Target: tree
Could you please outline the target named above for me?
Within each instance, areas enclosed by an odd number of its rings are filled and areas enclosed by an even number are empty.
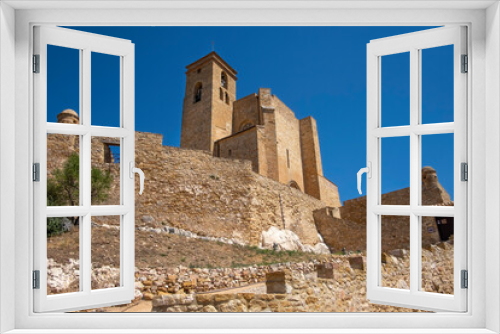
[[[62,169],[56,169],[53,173],[53,177],[47,179],[47,206],[75,206],[79,205],[79,155],[76,153],[72,153],[65,162]],[[98,168],[91,168],[91,204],[95,205],[103,202],[108,199],[113,177],[109,171],[103,171]],[[47,235],[49,236],[62,231],[62,218],[49,218],[47,222]],[[72,218],[74,223],[77,221],[77,218]]]

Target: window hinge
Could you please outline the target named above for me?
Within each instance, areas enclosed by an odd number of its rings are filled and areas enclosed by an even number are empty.
[[[34,54],[33,57],[33,73],[40,73],[40,55],[38,54]]]
[[[461,181],[468,181],[468,164],[466,163],[461,163]]]
[[[467,289],[468,287],[468,271],[466,270],[461,270],[461,288],[463,289]]]
[[[40,271],[38,270],[34,270],[33,273],[33,278],[32,276],[33,281],[32,286],[33,289],[40,289]]]
[[[40,181],[40,164],[38,163],[34,163],[33,166],[33,181],[38,182]]]
[[[461,73],[468,73],[468,55],[462,54],[461,57]]]

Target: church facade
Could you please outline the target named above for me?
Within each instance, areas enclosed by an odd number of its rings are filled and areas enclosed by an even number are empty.
[[[237,72],[216,53],[212,52],[186,67],[186,86],[183,109],[181,136],[181,148],[210,151],[215,157],[250,160],[254,171],[262,175],[298,189],[324,202],[328,206],[340,208],[341,204],[337,186],[323,176],[320,148],[316,120],[311,116],[298,120],[291,109],[267,88],[260,88],[258,92],[236,100]]]

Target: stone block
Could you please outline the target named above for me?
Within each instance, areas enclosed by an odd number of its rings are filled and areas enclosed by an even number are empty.
[[[268,294],[280,294],[291,293],[292,289],[291,283],[292,277],[290,269],[286,269],[281,271],[271,272],[266,274],[266,286]]]
[[[338,263],[328,262],[326,263],[316,264],[315,267],[317,273],[317,277],[319,278],[328,279],[333,279],[334,277],[334,271],[339,267]]]
[[[360,256],[352,256],[354,257],[349,257],[349,263],[351,268],[353,269],[362,270],[366,270],[366,257]]]

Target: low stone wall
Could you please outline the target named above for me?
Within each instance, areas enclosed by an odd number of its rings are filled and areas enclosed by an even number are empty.
[[[405,312],[413,310],[370,304],[366,298],[366,260],[364,256],[356,255],[334,256],[327,262],[290,263],[246,268],[220,268],[216,269],[179,267],[173,268],[151,268],[136,269],[135,277],[135,293],[136,299],[154,300],[154,312],[360,312]],[[453,294],[453,242],[445,242],[422,249],[422,286],[425,291],[449,294]],[[409,288],[409,252],[405,250],[394,250],[382,255],[382,286],[405,289]],[[78,291],[79,268],[78,261],[72,260],[68,264],[60,265],[49,259],[47,288],[50,294]],[[119,281],[119,269],[106,267],[92,269],[93,289],[115,287]],[[244,287],[257,282],[266,282],[268,294],[239,293],[223,293],[224,289]]]
[[[287,269],[291,269],[308,274],[315,272],[315,263],[289,263],[287,264],[277,264],[266,266],[239,268],[218,268],[214,269],[200,268],[189,268],[182,266],[174,268],[136,269],[136,297],[140,292],[144,297],[144,299],[152,299],[155,295],[170,294],[179,294],[202,293],[219,290],[243,287],[256,283],[265,282],[267,273],[278,272]]]
[[[355,269],[348,267],[346,262],[332,263],[333,278],[318,278],[316,273],[306,274],[299,271],[286,270],[268,274],[268,293],[264,294],[244,293],[192,294],[162,295],[154,299],[152,312],[411,312],[415,310],[371,304],[366,299],[365,277],[363,269]]]
[[[289,266],[283,270],[278,265],[275,270],[266,273],[267,294],[240,293],[194,294],[162,294],[153,299],[153,312],[413,312],[417,310],[373,304],[366,299],[366,259],[361,256],[336,256],[332,262],[322,263],[304,263],[300,269]],[[425,291],[441,293],[453,294],[453,247],[451,243],[442,243],[422,250],[422,285]],[[388,254],[384,253],[382,267],[382,286],[405,289],[409,288],[409,252],[404,250],[394,250]]]

